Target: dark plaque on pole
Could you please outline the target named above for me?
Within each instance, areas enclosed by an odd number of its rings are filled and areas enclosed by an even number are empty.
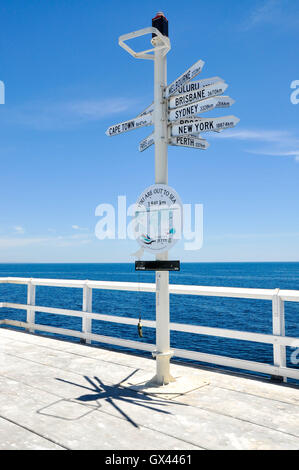
[[[176,260],[177,261],[160,260],[157,260],[153,261],[135,261],[135,271],[180,271],[180,261]]]

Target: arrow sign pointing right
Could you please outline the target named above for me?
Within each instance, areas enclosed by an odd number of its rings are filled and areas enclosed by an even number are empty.
[[[208,148],[210,144],[204,139],[203,139],[189,135],[185,135],[187,136],[181,136],[171,137],[170,142],[171,145],[177,146],[181,146],[198,149],[204,150]]]
[[[173,125],[171,129],[171,136],[177,136],[198,134],[201,132],[215,131],[216,130],[231,128],[235,126],[235,125],[241,120],[234,116],[224,116],[226,117],[210,118],[202,119],[195,122],[191,124],[179,125]]]
[[[193,92],[199,89],[200,88],[211,85],[217,82],[223,82],[225,81],[221,78],[216,76],[217,77],[206,78],[208,79],[202,79],[198,81],[194,81],[190,83],[188,83],[179,88],[178,88],[177,92],[172,95],[172,96],[176,96],[184,93],[188,93]]]
[[[183,106],[179,108],[170,111],[168,115],[170,121],[174,121],[182,118],[191,117],[204,112],[207,112],[215,108],[218,102],[218,97],[212,97],[214,98],[209,98],[198,102],[188,106]]]
[[[169,99],[169,108],[174,108],[179,107],[185,105],[189,105],[195,102],[212,97],[218,95],[222,95],[227,88],[228,84],[221,82],[217,82],[217,83],[203,87],[202,87],[195,91],[189,92],[174,96]],[[192,83],[188,84],[191,85]]]
[[[225,108],[229,107],[235,103],[235,100],[228,96],[219,96],[221,97],[217,97],[217,101],[216,108]]]
[[[204,61],[200,60],[199,60],[185,72],[180,76],[166,88],[165,93],[165,97],[167,98],[177,92],[180,87],[181,87],[185,84],[190,81],[202,71],[204,65]]]
[[[179,119],[177,121],[169,123],[171,125],[181,125],[197,123],[201,122],[203,119],[204,118],[194,116],[194,117],[189,118]],[[222,129],[213,129],[214,132],[218,132],[218,133],[222,132]]]

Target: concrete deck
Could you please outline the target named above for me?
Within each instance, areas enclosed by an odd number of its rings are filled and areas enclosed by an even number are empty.
[[[261,381],[240,376],[173,364],[171,373],[176,376],[194,376],[210,383],[190,393],[169,399],[162,396],[147,395],[118,385],[130,376],[135,378],[154,375],[155,365],[153,360],[117,352],[72,343],[1,328],[0,333],[0,449],[52,449],[159,450],[180,449],[184,450],[217,449],[299,449],[299,392],[298,388]]]

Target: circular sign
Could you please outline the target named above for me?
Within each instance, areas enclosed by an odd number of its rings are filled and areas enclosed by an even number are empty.
[[[135,206],[135,229],[136,239],[143,249],[150,252],[160,253],[169,250],[181,238],[182,226],[182,215],[183,213],[181,200],[174,189],[164,184],[155,184],[145,189],[138,199]]]

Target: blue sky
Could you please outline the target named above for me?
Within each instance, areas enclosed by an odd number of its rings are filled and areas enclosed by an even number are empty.
[[[220,135],[205,134],[211,145],[207,151],[169,147],[169,183],[180,195],[183,203],[201,203],[204,207],[204,244],[200,251],[184,251],[180,241],[169,257],[190,261],[299,261],[299,105],[291,104],[291,83],[299,78],[298,50],[299,34],[299,2],[293,0],[197,1],[147,1],[53,0],[49,1],[25,0],[2,0],[0,6],[0,80],[5,83],[5,104],[0,106],[0,156],[1,160],[0,219],[0,262],[133,262],[131,255],[138,247],[135,241],[115,240],[99,241],[94,234],[96,223],[95,208],[102,203],[116,204],[118,195],[126,195],[128,204],[134,203],[143,189],[154,183],[154,148],[139,154],[138,143],[152,131],[150,127],[109,138],[104,133],[108,126],[135,116],[153,100],[153,62],[134,59],[118,46],[118,36],[151,25],[151,19],[160,9],[167,15],[172,49],[168,55],[168,77],[170,83],[200,58],[206,62],[200,78],[220,76],[230,85],[225,93],[237,100],[231,109],[211,112],[206,117],[233,114],[240,118],[239,126]]]

